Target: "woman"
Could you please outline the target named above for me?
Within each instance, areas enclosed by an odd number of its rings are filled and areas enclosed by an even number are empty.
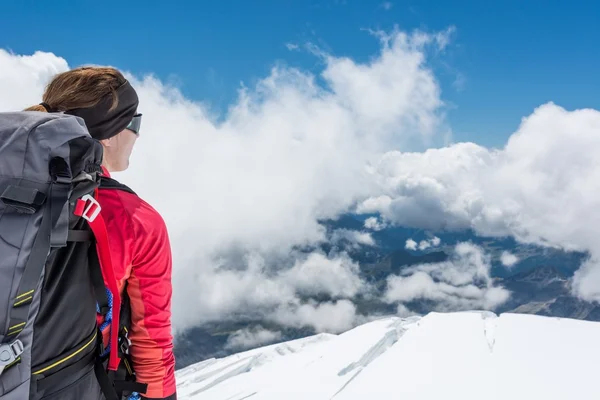
[[[113,268],[121,295],[128,295],[131,309],[130,315],[131,321],[128,337],[131,342],[129,353],[137,381],[147,385],[146,391],[141,394],[143,399],[176,399],[176,386],[174,372],[173,338],[171,332],[171,272],[172,266],[170,245],[167,230],[161,217],[154,209],[130,190],[100,190],[98,198],[108,233]],[[114,68],[98,67],[81,67],[56,75],[47,87],[41,104],[29,108],[25,111],[60,112],[77,116],[83,119],[91,136],[101,143],[104,151],[102,166],[104,178],[110,178],[110,173],[122,171],[128,168],[130,155],[139,133],[141,115],[137,114],[138,98],[135,91],[121,73]],[[104,346],[108,345],[108,334],[104,330]],[[52,310],[40,310],[40,318]],[[52,271],[48,271],[48,279],[52,279]],[[113,189],[116,181],[110,179]],[[96,398],[91,395],[81,398]]]

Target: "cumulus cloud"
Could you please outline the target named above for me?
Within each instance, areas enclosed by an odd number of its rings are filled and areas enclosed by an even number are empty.
[[[282,304],[299,304],[305,322],[314,315],[318,326],[327,326],[325,313],[341,308],[350,316],[351,304],[343,302],[321,308],[298,303],[300,292],[330,291],[345,294],[356,292],[357,280],[348,276],[355,270],[346,262],[329,261],[321,270],[314,265],[318,257],[298,261],[292,254],[293,249],[318,244],[328,240],[326,230],[318,221],[335,217],[372,192],[378,185],[366,167],[392,146],[431,139],[443,125],[443,104],[438,83],[426,62],[429,49],[439,46],[439,34],[409,33],[397,31],[377,34],[382,45],[379,54],[363,63],[329,54],[312,46],[315,55],[322,59],[324,67],[319,76],[295,68],[278,65],[253,87],[242,86],[236,99],[223,116],[212,115],[208,105],[185,98],[181,92],[152,76],[128,75],[140,97],[140,111],[144,113],[143,132],[133,152],[130,171],[114,175],[131,186],[163,215],[169,229],[174,258],[173,321],[177,331],[207,321],[253,310],[265,312]],[[1,51],[0,59],[0,107],[3,111],[20,109],[40,102],[44,86],[54,74],[69,69],[67,61],[53,54],[38,52],[31,56],[14,55]],[[320,270],[327,278],[312,285],[294,271],[310,273]],[[349,236],[358,243],[371,244],[370,235],[353,233]],[[335,272],[340,284],[331,286]]]
[[[424,240],[419,242],[419,250],[423,251],[424,250],[425,250],[432,246],[431,245],[428,240]]]
[[[470,243],[459,243],[455,248],[455,253],[450,260],[445,262],[417,265],[404,269],[401,275],[388,277],[385,299],[388,303],[405,303],[417,300],[431,300],[435,302],[435,309],[441,311],[476,309],[492,309],[508,300],[510,293],[503,288],[494,285],[490,273],[491,265],[489,256],[485,254],[481,248]],[[399,312],[408,312],[403,308],[399,308]]]
[[[406,249],[416,251],[417,249],[423,251],[433,247],[438,247],[441,243],[441,238],[435,237],[431,239],[422,240],[418,243],[412,239],[407,239],[405,246]]]
[[[320,253],[312,253],[304,261],[297,261],[292,268],[281,273],[281,280],[290,286],[294,287],[295,291],[304,295],[314,295],[325,294],[334,297],[344,297],[351,298],[360,292],[366,286],[359,276],[359,266],[346,255],[331,259]]]
[[[326,65],[320,76],[327,86],[317,85],[315,76],[297,69],[278,66],[253,88],[243,88],[222,122],[217,123],[202,105],[185,99],[179,92],[150,77],[133,81],[140,92],[145,131],[134,151],[130,170],[122,177],[162,213],[170,228],[175,258],[174,283],[178,289],[174,295],[174,321],[181,329],[220,315],[226,311],[243,310],[250,304],[268,307],[273,299],[282,302],[298,294],[263,271],[251,271],[247,264],[241,271],[229,271],[215,261],[215,257],[233,247],[260,254],[267,263],[283,270],[294,267],[295,261],[285,256],[294,248],[327,241],[326,232],[318,220],[335,217],[378,188],[366,166],[392,145],[429,139],[442,124],[442,107],[438,83],[426,63],[427,46],[437,45],[436,38],[397,32],[381,38],[382,52],[366,64],[328,54],[320,54]],[[241,285],[243,297],[226,288],[232,281]],[[370,243],[369,235],[354,235],[363,244]],[[184,311],[183,304],[196,306],[196,313]],[[169,186],[173,188],[170,195],[164,195]],[[257,297],[257,301],[248,300],[248,295]]]
[[[396,224],[434,230],[471,228],[483,235],[513,235],[520,241],[591,251],[593,256],[576,274],[573,287],[583,298],[600,299],[600,275],[598,246],[600,169],[594,149],[600,149],[600,113],[594,110],[567,111],[553,104],[543,105],[526,118],[504,148],[497,151],[466,142],[418,153],[393,151],[428,141],[445,131],[440,87],[428,63],[429,52],[447,47],[454,28],[438,33],[377,32],[381,46],[380,53],[363,63],[312,48],[325,66],[318,76],[292,67],[277,66],[253,87],[243,86],[225,115],[213,115],[208,105],[185,98],[180,91],[151,76],[129,76],[140,96],[140,111],[144,113],[143,132],[135,147],[129,172],[116,175],[162,213],[169,229],[174,257],[173,321],[177,331],[210,320],[253,312],[264,316],[275,310],[279,322],[339,329],[360,318],[351,300],[343,298],[321,305],[302,298],[312,294],[345,297],[364,289],[354,266],[343,255],[301,254],[294,249],[317,245],[330,239],[320,221],[352,209],[362,213],[380,213],[382,219],[369,224]],[[0,49],[0,111],[17,110],[40,102],[44,86],[54,73],[68,69],[67,61],[53,54],[14,55]],[[442,273],[423,269],[397,279],[415,279],[431,289],[422,293],[446,293],[441,299],[475,299],[473,304],[488,305],[500,300],[504,293],[492,287],[474,288],[434,278]],[[337,235],[367,245],[370,236],[345,232]],[[316,278],[313,285],[297,270]],[[397,287],[410,282],[398,280]]]
[[[600,149],[600,111],[589,109],[569,111],[552,103],[548,103],[537,108],[530,116],[526,117],[503,149],[487,149],[472,143],[461,143],[438,149],[430,149],[422,153],[388,152],[375,167],[375,173],[386,188],[361,204],[359,211],[381,212],[385,219],[397,224],[434,230],[471,228],[481,235],[500,236],[511,235],[521,242],[589,252],[591,257],[577,272],[573,281],[574,293],[587,300],[600,300],[600,246],[596,239],[600,233],[600,214],[596,213],[600,205],[600,163],[596,155]]]
[[[232,349],[237,351],[270,344],[281,340],[282,336],[281,332],[266,329],[261,326],[254,328],[247,328],[239,330],[229,336],[225,345],[225,349]]]
[[[345,229],[336,229],[332,234],[330,239],[332,243],[338,243],[344,241],[350,242],[352,248],[358,248],[362,245],[369,246],[375,246],[376,244],[373,238],[370,233],[351,230]]]
[[[281,306],[276,312],[268,317],[274,321],[284,325],[297,327],[299,328],[308,326],[312,327],[318,332],[324,332],[337,333],[345,331],[353,327],[356,323],[357,318],[356,311],[356,306],[349,300],[338,300],[340,301],[319,303],[312,301],[301,305],[295,304]]]
[[[511,268],[519,261],[519,258],[515,255],[507,251],[503,251],[501,255],[501,261],[502,265],[510,269]]]
[[[262,319],[271,319],[275,322],[288,323],[294,326],[302,325],[320,329],[328,325],[321,320],[323,313],[334,310],[340,306],[345,313],[344,303],[334,307],[318,308],[316,303],[309,302],[311,297],[349,300],[358,294],[369,291],[369,285],[360,278],[358,265],[344,253],[329,255],[317,252],[306,254],[293,252],[280,259],[267,258],[258,253],[243,253],[239,261],[227,253],[221,258],[211,259],[213,269],[205,271],[199,268],[193,285],[196,290],[203,294],[202,301],[206,309],[203,317],[207,320],[226,320],[240,315]],[[302,318],[298,319],[297,312],[302,312]],[[313,315],[315,320],[309,320]],[[338,326],[339,322],[332,325]]]
[[[419,246],[419,250],[421,250],[422,251],[432,247],[436,247],[440,245],[441,241],[438,237],[433,237],[435,238],[420,241]]]
[[[44,91],[45,86],[54,75],[67,69],[68,65],[66,60],[49,53],[38,51],[31,55],[20,55],[12,53],[0,48],[0,111],[19,110],[41,102],[41,97]]]
[[[387,226],[386,224],[381,221],[376,217],[370,217],[365,220],[364,227],[371,230],[378,231],[379,231],[386,228]]]
[[[404,318],[413,316],[418,315],[412,311],[403,304],[398,304],[397,309],[397,315],[400,317]]]

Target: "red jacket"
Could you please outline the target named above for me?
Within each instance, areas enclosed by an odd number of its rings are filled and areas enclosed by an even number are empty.
[[[171,308],[172,286],[171,282],[172,262],[169,238],[166,226],[160,215],[148,204],[136,195],[122,190],[104,190],[100,189],[98,198],[107,230],[114,273],[121,294],[126,283],[131,306],[131,327],[129,335],[131,342],[130,353],[139,382],[149,384],[145,397],[156,399],[176,399],[175,364],[171,326]],[[104,343],[108,344],[108,332],[105,332]],[[108,171],[104,170],[105,176],[110,176]]]

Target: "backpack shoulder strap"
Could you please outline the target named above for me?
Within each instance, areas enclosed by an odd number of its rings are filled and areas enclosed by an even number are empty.
[[[108,189],[121,190],[132,194],[137,195],[131,188],[127,186],[112,178],[104,176],[101,176],[100,183],[100,189]]]
[[[120,303],[119,312],[114,308],[118,306],[113,299],[112,304],[112,318],[110,332],[111,337],[109,348],[109,371],[104,370],[103,364],[97,364],[95,370],[97,378],[104,393],[108,400],[112,400],[115,390],[120,397],[122,393],[144,393],[147,389],[148,384],[137,382],[135,373],[129,352],[129,344],[128,331],[130,320],[130,305],[125,283],[123,293],[119,298]],[[110,177],[101,176],[98,190],[120,190],[138,196],[131,188]],[[107,229],[102,232],[101,224],[90,225],[97,239],[96,250],[101,263],[101,253],[110,253],[108,246],[108,240],[99,240],[97,235],[104,236]],[[104,270],[105,266],[103,263],[99,269]],[[113,343],[118,343],[118,349],[114,347]],[[115,361],[111,368],[111,360]],[[97,218],[102,218],[100,214]]]
[[[76,210],[75,208],[76,215],[81,216],[87,220],[95,238],[98,257],[102,271],[106,279],[108,288],[112,294],[113,309],[110,344],[111,348],[108,366],[108,370],[116,370],[118,366],[119,362],[117,350],[118,348],[118,326],[121,301],[113,268],[106,225],[101,213],[101,207],[96,198],[86,195],[77,201]]]

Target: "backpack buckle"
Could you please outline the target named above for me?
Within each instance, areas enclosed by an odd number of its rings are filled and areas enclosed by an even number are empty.
[[[19,356],[23,353],[24,347],[21,341],[17,339],[13,343],[9,344],[4,344],[0,345],[0,376],[6,367],[11,365],[18,361]]]
[[[127,355],[129,354],[129,349],[131,345],[131,341],[128,336],[128,332],[126,328],[124,327],[120,330],[119,335],[119,350],[120,350],[122,354]]]
[[[122,337],[122,340],[120,344],[119,342],[119,348],[122,354],[125,354],[123,355],[129,354],[129,350],[131,345],[131,340],[127,337]]]
[[[89,202],[82,213],[81,216],[89,222],[93,222],[99,214],[101,210],[101,207],[99,203],[95,198],[88,194],[85,194],[82,198],[78,200],[84,203]]]

